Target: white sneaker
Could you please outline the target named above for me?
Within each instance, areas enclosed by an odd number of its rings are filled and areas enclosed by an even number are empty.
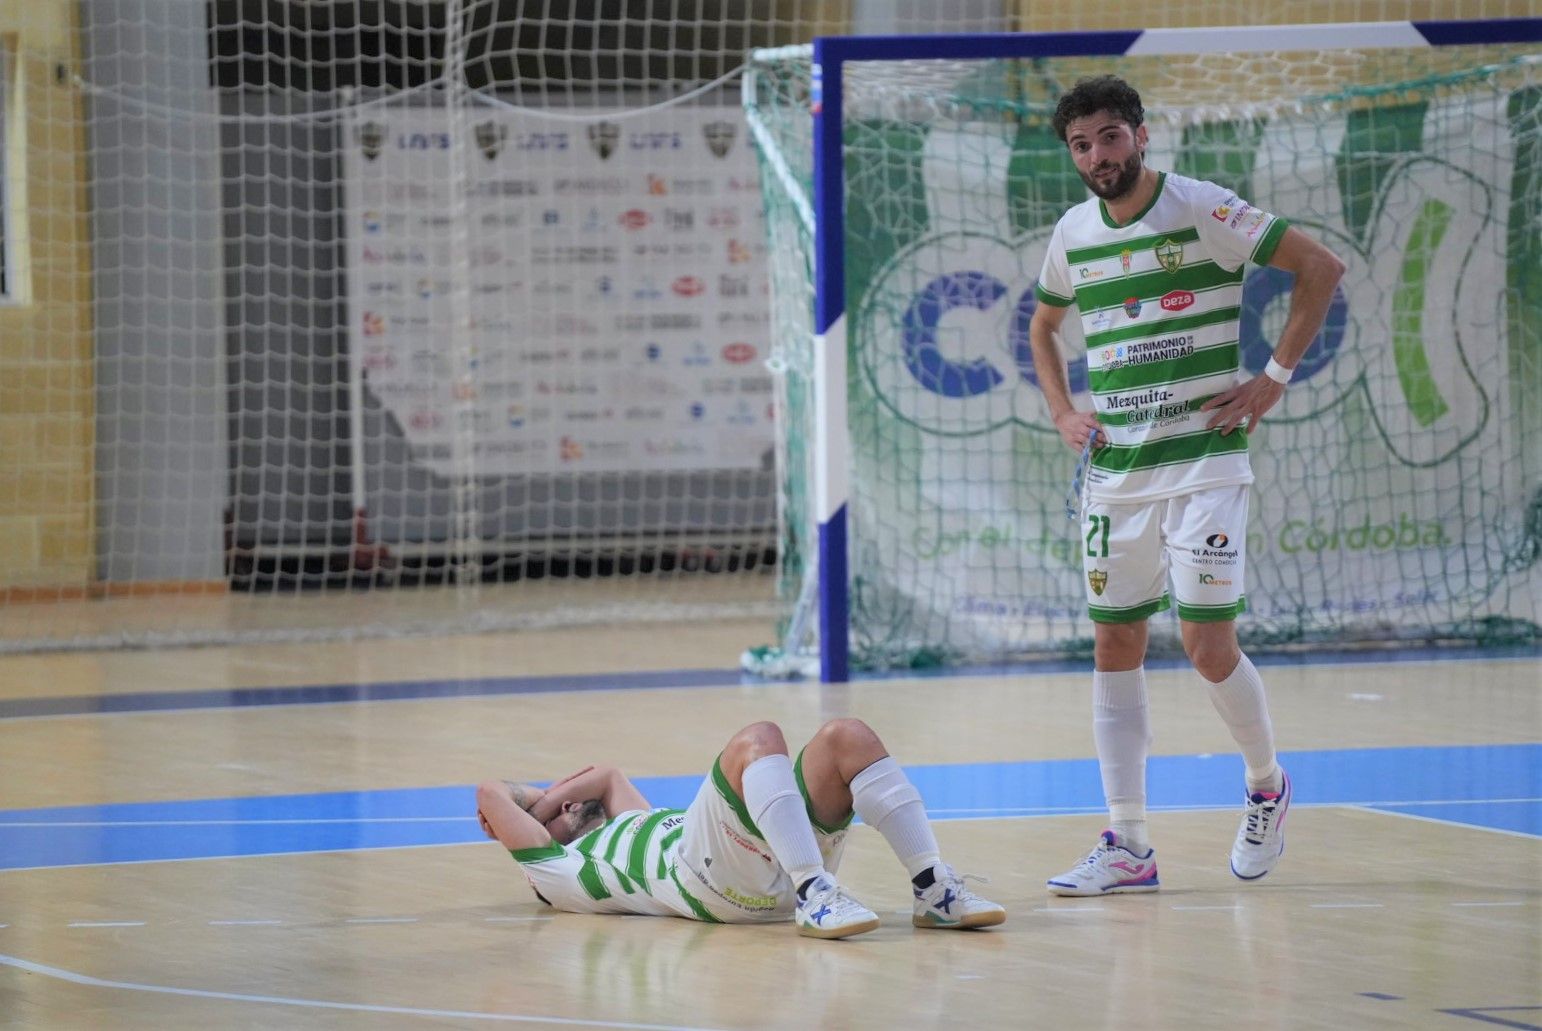
[[[1158,872],[1153,849],[1147,849],[1144,855],[1137,855],[1125,846],[1113,830],[1105,830],[1101,835],[1099,844],[1074,868],[1048,881],[1047,886],[1051,893],[1062,896],[1094,896],[1117,893],[1153,892],[1159,889]]]
[[[1236,877],[1246,880],[1257,880],[1272,871],[1283,852],[1285,843],[1283,829],[1292,793],[1290,778],[1282,772],[1283,786],[1279,793],[1256,792],[1247,795],[1244,814],[1231,853],[1231,869]]]
[[[878,916],[846,893],[844,889],[831,878],[821,875],[810,884],[804,897],[798,900],[794,913],[795,923],[799,934],[822,939],[838,939],[874,930],[881,924]]]
[[[913,925],[917,927],[959,929],[985,927],[1003,923],[1006,918],[1005,908],[976,895],[964,884],[968,875],[960,876],[947,864],[938,862],[933,868],[934,882],[927,889],[913,888],[914,900]]]

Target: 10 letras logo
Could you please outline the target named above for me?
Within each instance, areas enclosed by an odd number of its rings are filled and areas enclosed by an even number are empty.
[[[1295,221],[1346,259],[1349,270],[1333,296],[1324,326],[1300,362],[1290,389],[1269,420],[1284,423],[1336,418],[1347,395],[1362,393],[1385,448],[1407,463],[1422,465],[1447,459],[1471,443],[1489,420],[1489,400],[1473,369],[1503,368],[1504,334],[1490,331],[1486,345],[1497,357],[1469,355],[1468,324],[1457,312],[1501,310],[1504,276],[1502,234],[1474,177],[1441,161],[1417,155],[1403,161],[1383,182],[1375,220],[1361,241],[1338,226]],[[1050,226],[1013,240],[971,231],[944,232],[915,242],[885,261],[853,313],[852,337],[857,367],[878,399],[893,415],[931,436],[972,436],[1017,427],[1053,432],[1034,370],[1028,328],[1038,302],[1032,289],[1047,246]],[[1273,352],[1274,338],[1288,309],[1293,276],[1275,267],[1249,267],[1242,289],[1239,346],[1243,370],[1259,374]],[[1061,324],[1072,393],[1088,390],[1087,346],[1076,311]],[[1153,318],[1194,308],[1196,299],[1187,291],[1168,291],[1145,306]]]

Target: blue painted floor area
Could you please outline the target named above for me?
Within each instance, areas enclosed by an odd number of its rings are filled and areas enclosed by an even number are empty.
[[[455,844],[485,840],[474,818],[474,792],[471,786],[9,810],[0,811],[0,870]],[[1280,758],[1292,777],[1297,804],[1348,804],[1542,838],[1542,744],[1338,750],[1285,753]],[[1102,792],[1095,759],[907,767],[936,820],[1103,812]],[[1149,765],[1150,805],[1153,810],[1233,808],[1242,800],[1242,764],[1236,756],[1153,756]],[[637,786],[655,806],[686,807],[694,796],[701,777],[637,778]]]

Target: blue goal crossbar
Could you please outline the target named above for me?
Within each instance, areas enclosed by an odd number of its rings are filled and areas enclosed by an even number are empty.
[[[822,682],[849,680],[848,460],[846,432],[846,385],[844,164],[842,149],[842,67],[849,62],[915,60],[1122,56],[1266,51],[1419,48],[1457,45],[1542,43],[1542,17],[1466,21],[1407,21],[1271,26],[1181,28],[1089,32],[817,37],[813,42],[811,97],[813,120],[813,210],[815,218],[815,505],[819,528],[818,545],[820,672]]]

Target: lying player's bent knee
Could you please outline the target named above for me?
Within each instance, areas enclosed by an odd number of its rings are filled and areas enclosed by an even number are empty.
[[[771,754],[787,754],[787,747],[784,735],[776,723],[768,721],[760,721],[747,726],[734,735],[724,752],[739,752],[749,757]]]
[[[833,719],[827,722],[820,728],[819,735],[834,739],[834,743],[843,747],[879,741],[876,734],[863,720],[850,717]]]

